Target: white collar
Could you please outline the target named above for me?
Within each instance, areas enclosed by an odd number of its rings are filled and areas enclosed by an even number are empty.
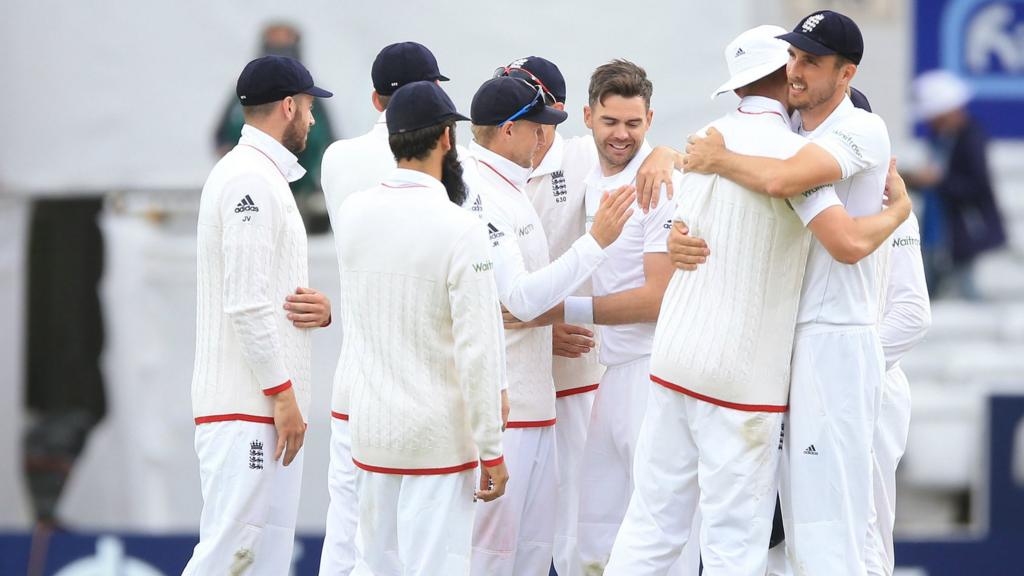
[[[789,126],[789,117],[785,107],[782,103],[777,100],[761,96],[747,96],[742,98],[738,107],[737,111],[742,114],[755,114],[753,115],[768,114],[777,115],[780,121],[788,128]]]
[[[272,161],[288,182],[294,182],[305,176],[306,170],[298,162],[297,157],[286,148],[276,139],[259,129],[248,124],[243,124],[239,145],[246,145],[256,149]]]
[[[553,141],[551,146],[539,165],[533,170],[529,177],[531,179],[549,174],[562,169],[564,150],[564,140],[558,132],[555,132]]]
[[[447,191],[443,184],[432,176],[426,173],[414,170],[402,168],[396,168],[381,184],[383,187],[396,189],[407,188],[426,188],[444,194],[447,198]]]
[[[614,175],[608,176],[604,176],[600,161],[595,164],[588,175],[585,179],[585,184],[590,187],[606,190],[617,188],[621,186],[632,184],[635,180],[638,171],[643,162],[652,151],[652,148],[645,139],[637,153],[630,161],[624,169]]]
[[[388,139],[389,135],[387,127],[386,115],[386,111],[382,112],[379,118],[373,126],[370,133],[381,136],[386,140]]]
[[[476,141],[472,141],[469,148],[471,155],[486,166],[490,168],[507,181],[513,186],[522,191],[530,175],[530,168],[525,168],[498,154],[480,145]]]
[[[798,131],[803,134],[812,139],[823,132],[829,125],[838,120],[857,110],[848,96],[844,97],[837,107],[824,119],[820,125],[810,132],[804,130],[802,123],[798,126]]]

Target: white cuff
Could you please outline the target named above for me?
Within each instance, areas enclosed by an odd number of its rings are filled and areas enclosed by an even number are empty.
[[[564,303],[564,318],[566,323],[574,325],[590,325],[594,323],[593,316],[593,297],[568,297]]]

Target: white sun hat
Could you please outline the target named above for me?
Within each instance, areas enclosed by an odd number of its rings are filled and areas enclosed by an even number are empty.
[[[920,120],[930,120],[940,115],[963,107],[971,100],[972,94],[967,84],[957,76],[947,70],[932,70],[922,74],[913,82],[914,108],[915,116]]]
[[[712,99],[723,93],[740,88],[771,74],[786,64],[789,58],[788,52],[789,44],[777,38],[788,31],[776,25],[762,25],[743,32],[726,46],[724,54],[731,77],[711,95]]]

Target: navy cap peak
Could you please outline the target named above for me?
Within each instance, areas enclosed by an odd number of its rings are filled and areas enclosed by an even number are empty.
[[[254,106],[277,101],[296,94],[303,93],[322,98],[332,97],[332,93],[316,86],[310,73],[299,61],[289,57],[269,55],[250,61],[241,72],[236,85],[236,94],[242,106]]]
[[[560,124],[567,118],[567,114],[561,110],[545,105],[543,89],[522,78],[501,76],[485,81],[474,96],[471,106],[471,116],[473,124],[484,126],[494,126],[517,120],[526,120],[548,125]]]

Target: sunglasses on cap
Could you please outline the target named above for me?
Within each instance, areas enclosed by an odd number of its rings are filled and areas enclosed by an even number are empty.
[[[529,85],[531,89],[536,89],[536,93],[529,103],[523,106],[522,108],[497,125],[504,125],[505,123],[514,121],[520,118],[538,106],[543,107],[546,102],[542,86],[535,85],[524,79],[517,78]]]
[[[494,78],[505,76],[522,79],[542,89],[545,105],[553,105],[557,100],[541,79],[525,68],[519,67],[504,66],[496,69],[493,75]]]

